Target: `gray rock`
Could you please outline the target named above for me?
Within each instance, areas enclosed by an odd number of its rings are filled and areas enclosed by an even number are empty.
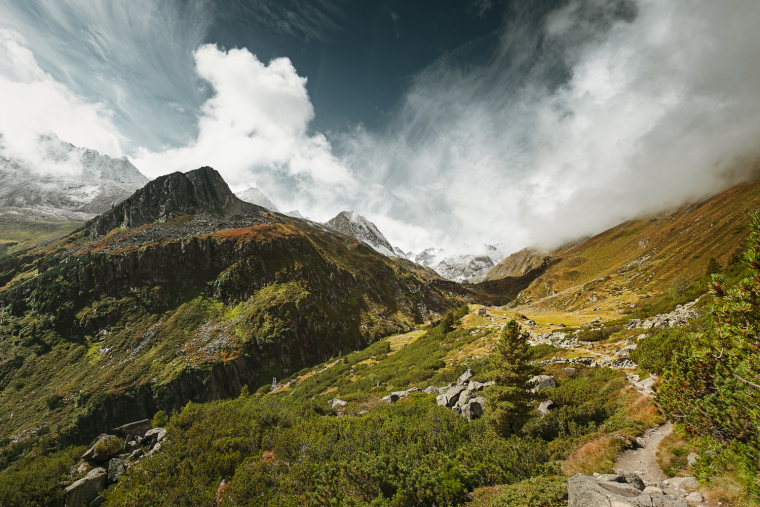
[[[469,420],[473,420],[478,418],[482,416],[485,411],[484,406],[484,402],[479,401],[485,399],[479,397],[471,400],[465,405],[462,408],[461,412],[463,417]]]
[[[625,476],[618,474],[605,474],[597,475],[595,474],[596,479],[602,481],[625,483]]]
[[[666,487],[671,487],[675,489],[687,491],[693,490],[698,488],[699,484],[698,480],[694,477],[677,477],[664,480],[663,483]]]
[[[577,369],[573,367],[567,367],[562,369],[563,373],[563,374],[571,378],[574,378],[577,373]]]
[[[127,463],[123,460],[118,458],[112,458],[108,464],[108,483],[115,483],[119,481],[121,477],[125,474],[129,467]]]
[[[487,388],[492,386],[496,384],[496,382],[492,380],[490,380],[483,383],[484,388]]]
[[[84,507],[97,497],[100,492],[105,488],[108,474],[102,467],[97,467],[92,470],[84,477],[74,482],[65,489],[66,495],[65,507]]]
[[[436,397],[436,403],[443,406],[450,407],[454,407],[458,400],[461,393],[466,390],[466,387],[461,385],[456,385],[447,390],[446,392]]]
[[[124,443],[121,438],[113,435],[106,435],[104,434],[97,437],[92,443],[90,447],[80,458],[97,463],[103,462],[124,451]]]
[[[616,352],[615,353],[616,356],[625,358],[630,357],[631,352],[632,352],[637,349],[637,344],[634,343],[626,346]]]
[[[105,497],[99,495],[89,503],[89,507],[98,507],[104,504],[106,499],[105,498]]]
[[[641,490],[645,489],[646,486],[642,479],[635,473],[624,473],[625,482],[635,487],[636,489]]]
[[[329,407],[334,410],[340,410],[345,409],[346,405],[347,407],[347,402],[338,398],[334,398],[328,401],[328,403]],[[147,435],[146,433],[146,437],[147,439]]]
[[[144,453],[144,449],[139,448],[135,450],[129,455],[129,459],[134,461],[139,459],[143,457]]]
[[[663,490],[661,488],[654,486],[646,486],[643,491],[644,494],[648,494],[651,496],[663,496],[664,494]]]
[[[461,392],[455,407],[462,409],[471,399],[475,398],[475,394],[471,390],[467,389]]]
[[[162,428],[152,428],[145,433],[144,440],[144,445],[151,447],[156,443],[163,441],[166,436],[166,429]]]
[[[441,392],[440,388],[430,385],[432,386],[429,386],[423,391],[427,394],[441,394]]]
[[[538,412],[543,416],[549,415],[550,409],[554,404],[555,403],[551,400],[546,400],[542,402],[541,402],[538,407]]]
[[[142,420],[136,421],[122,425],[113,429],[114,433],[125,437],[129,435],[143,435],[152,427],[150,419],[144,419]]]
[[[688,494],[685,499],[688,504],[691,505],[697,505],[703,502],[703,497],[700,493],[695,491]]]
[[[582,474],[578,474],[568,481],[568,507],[600,507],[604,506],[625,507],[688,507],[684,499],[666,495],[651,495],[643,492],[630,484],[603,480]]]
[[[468,368],[457,380],[457,384],[462,384],[469,381],[475,374],[472,370]]]
[[[473,391],[479,391],[485,388],[485,384],[477,381],[469,381],[467,386],[468,390]]]
[[[699,456],[696,452],[691,452],[687,457],[687,463],[689,467],[693,467],[697,462]]]
[[[528,387],[530,387],[531,392],[538,392],[547,389],[551,389],[556,388],[556,378],[552,375],[537,375],[528,380]]]

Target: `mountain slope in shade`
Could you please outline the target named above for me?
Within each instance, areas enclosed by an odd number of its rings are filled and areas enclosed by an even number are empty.
[[[255,187],[249,187],[249,188],[236,194],[238,198],[246,202],[260,206],[274,212],[278,212],[279,210],[275,205],[262,191]]]
[[[393,247],[375,225],[364,217],[352,211],[343,211],[325,223],[326,226],[341,233],[355,238],[370,246],[378,252],[388,256],[396,256]]]

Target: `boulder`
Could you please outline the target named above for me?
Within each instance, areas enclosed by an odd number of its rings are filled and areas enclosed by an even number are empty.
[[[328,401],[328,403],[329,407],[334,410],[340,410],[345,409],[346,405],[347,407],[347,402],[344,401],[337,398],[334,398]],[[147,434],[146,437],[147,439]]]
[[[462,416],[469,420],[473,420],[478,418],[482,416],[485,411],[484,407],[485,399],[481,397],[477,397],[470,400],[467,404],[463,406],[461,412]]]
[[[541,402],[538,407],[538,412],[543,416],[549,415],[550,409],[554,404],[555,403],[551,400],[546,400],[542,402]]]
[[[631,485],[642,492],[646,486],[642,479],[638,475],[634,473],[625,473],[624,476],[625,482]]]
[[[118,436],[104,434],[97,437],[92,443],[90,447],[81,457],[82,459],[98,463],[106,461],[112,457],[124,451],[124,441]]]
[[[143,457],[145,451],[141,448],[139,448],[135,450],[129,455],[129,460],[137,460]]]
[[[479,391],[485,388],[485,384],[477,381],[469,381],[467,386],[468,390],[473,391]]]
[[[687,457],[687,463],[689,467],[693,467],[697,462],[699,457],[697,453],[695,452],[691,452]]]
[[[427,394],[437,394],[435,395],[441,394],[441,388],[432,385],[427,387],[424,391]]]
[[[568,507],[598,507],[603,506],[626,507],[688,507],[685,500],[669,495],[662,495],[645,493],[628,483],[601,480],[597,477],[593,477],[581,474],[577,474],[568,481]]]
[[[98,496],[99,493],[105,488],[108,474],[102,467],[97,467],[92,470],[84,477],[74,482],[65,489],[66,497],[65,507],[85,507]]]
[[[625,358],[630,357],[631,352],[632,352],[637,349],[637,344],[633,343],[622,348],[616,352],[615,353],[616,356]]]
[[[469,381],[475,374],[472,370],[468,368],[457,380],[456,384],[462,384]]]
[[[528,386],[531,391],[535,393],[547,389],[551,389],[556,388],[557,383],[555,377],[552,375],[537,375],[528,380]]]
[[[143,444],[152,447],[157,443],[163,441],[166,436],[166,429],[162,428],[152,428],[145,433],[144,440]]]
[[[697,505],[703,502],[703,496],[698,492],[690,492],[686,497],[686,502],[690,505]]]
[[[472,390],[466,389],[460,393],[460,395],[455,406],[460,409],[464,407],[470,400],[476,397]]]
[[[99,495],[93,500],[89,503],[89,507],[98,507],[104,504],[106,499],[105,498],[105,497]]]
[[[151,421],[150,419],[144,419],[132,422],[113,428],[113,432],[119,435],[126,437],[130,435],[144,435],[148,430],[152,428]]]
[[[577,369],[573,367],[567,367],[562,369],[563,374],[567,376],[567,377],[574,378],[577,373]]]
[[[461,385],[455,385],[449,389],[444,393],[436,397],[436,403],[443,406],[450,407],[455,406],[458,400],[461,393],[466,390],[466,387]]]
[[[117,458],[112,458],[108,464],[108,471],[107,471],[109,483],[115,483],[119,481],[121,477],[125,474],[128,469],[128,464],[124,460]]]
[[[660,488],[655,486],[646,486],[643,491],[644,494],[648,494],[651,496],[662,496],[664,495],[664,491]]]

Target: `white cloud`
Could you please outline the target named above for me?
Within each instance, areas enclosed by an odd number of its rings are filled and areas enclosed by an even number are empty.
[[[356,184],[350,170],[333,155],[330,144],[322,134],[308,134],[309,125],[315,114],[306,89],[306,79],[299,76],[288,58],[279,58],[265,64],[247,49],[220,50],[216,45],[203,45],[194,54],[197,74],[213,88],[213,96],[202,106],[198,122],[198,136],[188,145],[157,152],[141,149],[136,153],[135,164],[151,177],[178,170],[185,171],[206,164],[218,169],[232,187],[242,187],[258,183],[286,210],[297,205],[303,211],[321,213],[326,203],[333,203],[340,198],[341,192],[350,191]],[[269,181],[269,186],[261,184],[260,180]],[[294,193],[296,185],[301,192]],[[284,179],[278,183],[278,175]]]
[[[25,47],[23,40],[19,34],[6,30],[0,30],[0,130],[2,144],[1,148],[3,155],[29,162],[31,166],[41,171],[72,171],[77,169],[66,165],[57,166],[43,156],[39,137],[43,135],[55,134],[62,139],[77,145],[91,147],[103,153],[114,156],[121,156],[120,137],[112,122],[110,112],[101,104],[85,102],[41,69],[31,51]]]
[[[505,28],[497,55],[488,64],[463,70],[444,61],[418,75],[396,117],[383,133],[358,131],[344,140],[347,156],[359,176],[381,192],[364,212],[390,215],[395,220],[423,226],[441,244],[453,249],[467,243],[501,242],[514,250],[531,243],[552,245],[602,230],[620,221],[714,193],[728,184],[728,172],[760,155],[760,36],[755,25],[760,16],[760,4],[754,0],[735,0],[726,3],[707,0],[576,0],[536,23],[532,6],[509,14],[514,21]],[[415,240],[389,235],[389,240],[404,246]]]

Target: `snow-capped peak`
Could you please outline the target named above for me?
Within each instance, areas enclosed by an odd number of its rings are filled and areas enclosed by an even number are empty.
[[[248,189],[236,194],[238,198],[246,202],[263,207],[271,211],[278,212],[279,210],[275,205],[262,191],[255,187],[249,187]]]
[[[327,227],[360,240],[382,254],[389,256],[397,256],[392,246],[375,225],[370,221],[364,217],[353,211],[343,211],[325,223]]]

